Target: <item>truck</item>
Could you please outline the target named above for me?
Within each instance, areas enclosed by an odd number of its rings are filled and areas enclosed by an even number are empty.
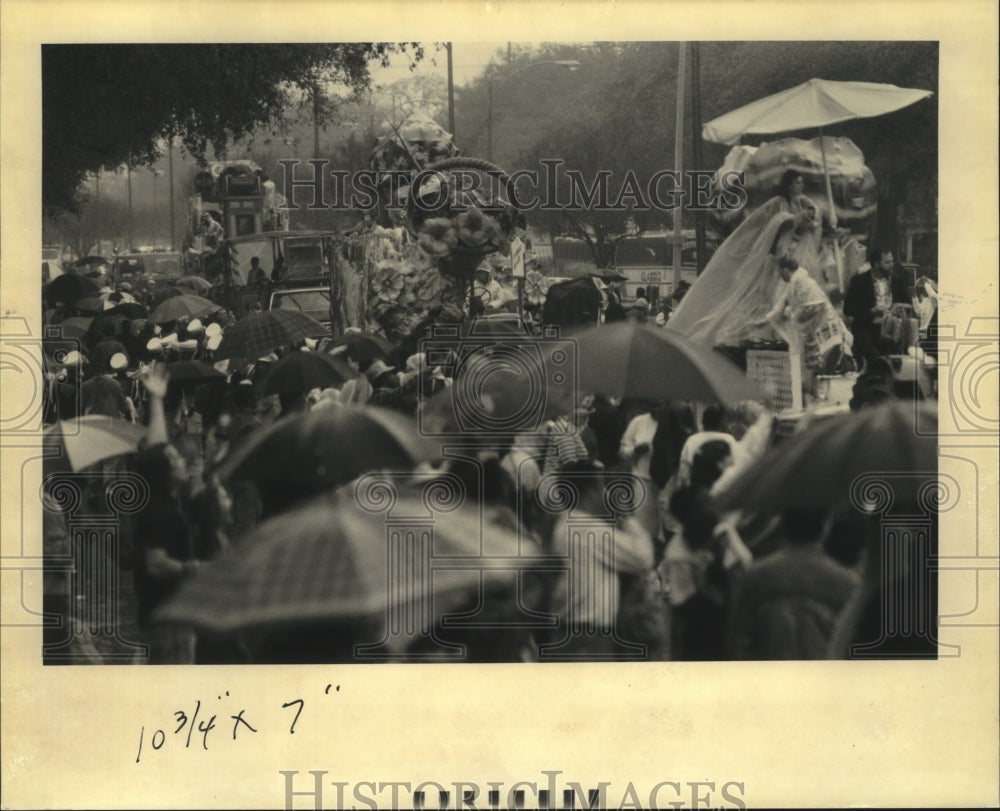
[[[235,306],[230,307],[239,318],[252,310],[283,309],[300,309],[328,327],[330,323],[330,288],[331,266],[338,236],[335,231],[273,231],[240,236],[227,241],[226,259],[229,269],[227,277],[231,282]],[[264,285],[250,283],[250,270],[255,257],[268,279]]]

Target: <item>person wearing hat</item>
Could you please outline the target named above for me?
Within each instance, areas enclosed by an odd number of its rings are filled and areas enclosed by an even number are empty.
[[[57,359],[54,369],[45,375],[50,385],[49,393],[54,407],[56,420],[74,419],[78,414],[79,398],[79,388],[83,376],[82,371],[86,359],[78,350],[71,350],[62,358],[61,362]]]
[[[134,419],[134,406],[130,404],[116,376],[118,372],[127,368],[127,357],[122,353],[116,353],[108,359],[106,368],[85,382],[81,388],[81,404],[84,414],[99,414],[119,419]]]
[[[607,286],[606,294],[607,296],[607,304],[604,315],[604,323],[610,323],[624,321],[626,318],[626,312],[621,303],[621,283],[627,279],[619,274],[612,274],[603,278]]]

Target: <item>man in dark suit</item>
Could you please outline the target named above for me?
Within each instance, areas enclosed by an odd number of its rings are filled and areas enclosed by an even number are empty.
[[[909,299],[894,272],[894,258],[891,251],[879,248],[872,250],[869,271],[859,273],[851,279],[844,301],[844,314],[850,321],[850,329],[854,337],[853,352],[858,362],[869,361],[883,354],[879,347],[883,320],[895,303],[908,303]]]

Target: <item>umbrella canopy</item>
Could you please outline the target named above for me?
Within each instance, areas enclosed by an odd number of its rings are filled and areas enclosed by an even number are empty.
[[[110,268],[112,264],[111,260],[105,257],[96,255],[91,255],[82,258],[74,262],[71,266],[73,269],[77,269],[85,271],[95,267],[104,266]]]
[[[416,464],[436,457],[441,452],[437,444],[419,434],[416,422],[403,414],[376,407],[339,406],[320,409],[278,420],[270,427],[257,433],[244,445],[220,464],[216,471],[221,480],[256,482],[266,506],[274,510],[352,480],[364,473],[375,470],[411,470]]]
[[[105,315],[114,316],[120,316],[129,319],[146,319],[150,316],[146,307],[134,302],[126,302],[117,305],[105,310]]]
[[[348,332],[334,339],[331,348],[346,347],[346,354],[360,364],[378,358],[384,358],[393,348],[393,344],[387,339],[372,333],[362,332]]]
[[[573,335],[579,368],[578,392],[601,393],[610,396],[666,401],[673,399],[702,402],[732,403],[744,400],[765,400],[768,394],[747,379],[739,368],[705,345],[690,341],[674,332],[631,322],[622,322],[587,329]],[[548,354],[550,365],[554,355],[551,350]]]
[[[223,339],[214,357],[219,360],[232,357],[261,358],[280,346],[292,346],[301,342],[306,338],[321,336],[327,333],[327,329],[317,321],[302,312],[291,310],[271,310],[263,312],[252,312],[235,324],[227,328],[223,335]]]
[[[440,613],[442,596],[479,588],[482,582],[515,584],[516,568],[458,567],[463,560],[473,564],[484,557],[509,559],[536,554],[533,543],[519,539],[518,533],[483,521],[479,510],[465,507],[434,515],[432,537],[425,542],[419,533],[401,539],[401,547],[390,552],[385,514],[362,511],[351,487],[339,493],[312,501],[299,509],[261,524],[233,553],[203,566],[157,614],[158,621],[186,624],[218,633],[368,617],[385,618],[390,607],[408,606],[407,615],[416,621],[405,630],[414,638],[429,631],[434,618],[427,605]],[[393,514],[427,516],[428,509],[421,496],[404,494],[393,505]],[[452,568],[430,570],[430,555],[449,559]],[[376,638],[349,640],[356,643],[377,642]]]
[[[103,311],[105,302],[103,296],[88,296],[75,301],[72,306],[75,311],[93,316]]]
[[[911,400],[898,400],[841,416],[828,417],[785,439],[735,480],[719,497],[722,507],[743,507],[754,511],[773,512],[788,508],[827,509],[850,502],[852,486],[859,477],[868,474],[916,473],[937,476],[937,411],[933,405],[918,406]],[[900,486],[912,485],[912,492],[896,492],[897,500],[916,498],[919,490],[926,486],[926,479],[919,475],[902,479]]]
[[[932,91],[904,88],[881,83],[832,81],[814,78],[802,84],[753,102],[723,115],[703,125],[703,136],[706,140],[733,145],[744,135],[769,134],[824,127],[833,124],[856,119],[880,116],[903,108],[932,95]]]
[[[222,372],[198,360],[183,360],[166,364],[165,368],[170,384],[180,383],[185,384],[215,380],[224,380],[225,376]]]
[[[157,306],[150,316],[150,320],[154,323],[160,324],[170,322],[184,317],[193,318],[200,318],[219,309],[219,305],[207,299],[193,295],[180,295],[168,299]]]
[[[43,435],[43,444],[49,454],[60,456],[64,454],[72,471],[78,471],[105,459],[135,452],[140,441],[146,432],[144,428],[121,420],[101,415],[87,415],[75,419],[58,422],[46,429]]]
[[[187,288],[200,295],[205,293],[212,289],[212,284],[200,276],[193,275],[184,277],[174,283],[173,287]]]
[[[66,273],[53,280],[46,289],[45,296],[51,302],[73,303],[82,298],[89,296],[95,296],[99,293],[101,288],[91,280],[81,275]]]
[[[358,375],[344,360],[337,357],[313,352],[297,351],[289,353],[272,366],[263,379],[260,393],[266,395],[287,392],[307,392],[313,389],[340,385]]]
[[[931,91],[896,87],[888,84],[861,82],[840,82],[814,78],[805,83],[751,103],[703,124],[703,139],[728,144],[736,143],[743,135],[780,133],[804,129],[818,128],[822,137],[822,127],[850,120],[880,116],[903,108],[932,95]],[[826,156],[824,138],[820,137],[821,154],[826,184],[826,191],[832,225],[836,228],[836,214]]]
[[[61,330],[63,338],[74,338],[78,339],[82,338],[88,333],[93,319],[89,317],[73,317],[62,320],[57,326]]]

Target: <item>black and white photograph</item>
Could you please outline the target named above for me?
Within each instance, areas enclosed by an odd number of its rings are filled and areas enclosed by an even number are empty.
[[[186,37],[114,27],[25,34],[36,75],[4,96],[29,110],[31,146],[4,137],[4,171],[36,196],[5,230],[3,317],[4,498],[4,646],[54,709],[101,689],[90,721],[70,708],[54,750],[74,758],[86,792],[48,787],[31,799],[16,761],[3,760],[15,807],[113,807],[665,807],[996,802],[996,739],[997,484],[996,141],[987,106],[952,115],[971,99],[995,106],[995,76],[959,72],[968,21],[936,34],[928,26],[765,30],[745,3],[746,25],[625,28],[533,26],[528,4],[494,33],[393,25],[292,25],[263,34],[208,26]],[[912,755],[937,729],[957,740],[919,782]],[[91,725],[109,753],[102,767],[79,747]],[[553,716],[534,745],[516,744],[545,712]],[[954,695],[957,667],[973,672],[964,697]],[[199,778],[164,789],[195,762]],[[4,723],[10,746],[31,740]],[[997,15],[970,1],[970,20]],[[289,6],[324,18],[323,3]],[[108,792],[122,770],[124,793]]]
[[[283,45],[55,45],[43,47],[43,298],[47,378],[45,508],[53,588],[44,594],[65,620],[51,627],[45,662],[264,663],[785,660],[936,656],[936,465],[938,43],[840,42],[508,42],[491,51],[462,43]],[[117,523],[117,532],[73,532],[100,517]],[[455,59],[484,59],[455,82]]]

